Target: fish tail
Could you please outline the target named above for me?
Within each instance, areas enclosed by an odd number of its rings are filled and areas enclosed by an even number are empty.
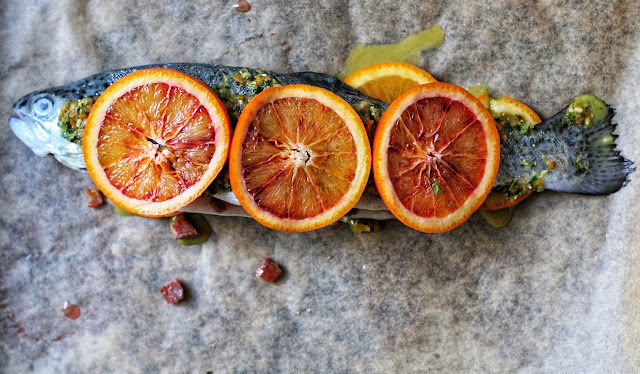
[[[635,169],[632,162],[628,159],[622,156],[620,151],[616,147],[616,140],[618,135],[613,134],[617,124],[612,121],[616,111],[608,106],[608,112],[603,121],[596,126],[585,129],[582,139],[575,144],[574,154],[578,155],[572,165],[574,173],[578,175],[582,174],[579,184],[575,185],[574,192],[595,195],[611,194],[617,191],[629,182],[629,176]]]

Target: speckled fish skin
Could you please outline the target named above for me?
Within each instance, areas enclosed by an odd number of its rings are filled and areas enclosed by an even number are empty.
[[[515,178],[527,179],[535,172],[542,172],[547,158],[553,160],[556,166],[544,178],[544,188],[564,192],[592,194],[609,194],[618,190],[628,182],[627,176],[634,170],[630,161],[621,156],[619,151],[615,150],[615,142],[605,145],[597,144],[603,135],[611,134],[615,128],[612,119],[614,112],[612,108],[604,120],[587,128],[571,127],[563,123],[564,110],[534,128],[533,137],[525,136],[518,139],[509,137],[501,143],[501,162],[494,190],[506,189]],[[15,134],[38,155],[53,154],[62,164],[75,169],[84,169],[81,146],[70,142],[61,136],[57,121],[63,101],[99,96],[108,86],[128,74],[141,69],[162,67],[177,70],[198,78],[214,89],[223,83],[224,78],[244,69],[253,75],[265,73],[274,78],[281,84],[308,84],[324,88],[335,93],[352,105],[365,102],[382,111],[389,107],[386,103],[369,97],[346,85],[337,78],[329,75],[311,72],[284,74],[245,68],[203,64],[175,63],[149,65],[116,70],[94,75],[63,86],[34,92],[22,97],[14,106],[15,117],[10,117],[10,125]],[[591,166],[586,172],[580,173],[573,161],[578,157],[583,157]],[[231,82],[236,93],[241,95],[246,88]],[[232,121],[242,108],[229,108]],[[521,165],[524,158],[530,160],[534,167]]]
[[[621,156],[620,151],[616,149],[614,130],[617,125],[612,121],[615,113],[614,109],[602,103],[606,108],[606,116],[596,123],[576,125],[566,122],[565,117],[570,105],[550,118],[532,128],[531,135],[524,135],[517,137],[509,136],[501,141],[501,161],[493,191],[507,190],[514,179],[524,182],[537,175],[543,178],[545,189],[563,192],[599,195],[614,193],[628,183],[628,175],[635,170],[631,161]]]
[[[214,88],[222,84],[225,76],[229,76],[246,69],[252,75],[265,73],[274,78],[281,84],[304,84],[316,86],[332,91],[350,104],[355,105],[364,100],[383,111],[389,104],[366,96],[332,76],[320,73],[306,72],[287,74],[280,74],[239,67],[203,64],[181,63],[170,63],[140,66],[110,71],[90,76],[65,85],[33,92],[19,99],[14,105],[13,110],[16,115],[10,118],[9,123],[16,136],[40,156],[51,154],[64,165],[76,169],[85,169],[81,145],[73,143],[62,137],[57,122],[60,111],[65,101],[82,99],[86,97],[97,97],[108,87],[119,79],[132,72],[148,68],[166,68],[183,72],[199,79],[209,86]],[[247,88],[232,81],[232,89],[238,94],[246,94]],[[238,111],[228,107],[232,121],[237,119]]]

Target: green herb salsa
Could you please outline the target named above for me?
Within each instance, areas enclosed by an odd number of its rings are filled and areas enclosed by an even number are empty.
[[[90,110],[97,99],[94,97],[86,97],[79,100],[68,100],[63,103],[58,119],[58,125],[61,130],[61,136],[71,142],[81,145],[84,130]]]
[[[256,69],[257,74],[252,74],[248,69],[244,68],[224,76],[221,83],[210,87],[218,96],[222,101],[232,118],[232,124],[235,125],[239,116],[250,100],[265,89],[273,87],[280,86],[280,82],[260,69]]]
[[[595,123],[598,124],[604,120],[608,113],[608,108],[606,104],[595,96],[590,94],[586,94],[577,97],[573,100],[565,112],[563,120],[564,119],[565,123],[571,126],[584,126],[588,127]]]

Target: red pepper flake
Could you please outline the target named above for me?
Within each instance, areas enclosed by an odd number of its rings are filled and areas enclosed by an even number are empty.
[[[86,193],[89,199],[88,203],[88,207],[93,208],[95,208],[101,206],[104,202],[102,195],[98,189],[88,189],[87,188]]]
[[[265,258],[258,268],[256,270],[256,276],[261,279],[267,282],[274,282],[282,274],[282,270],[277,263],[270,258]]]
[[[176,278],[163,285],[160,289],[161,292],[164,296],[167,303],[171,304],[175,304],[184,298],[184,290],[179,280]]]
[[[547,164],[549,168],[550,169],[554,169],[555,167],[555,162],[551,160],[550,160],[546,162],[548,163]]]
[[[244,13],[250,11],[251,7],[249,3],[245,0],[239,0],[233,7],[237,12]]]
[[[72,304],[68,301],[65,301],[63,309],[65,316],[73,320],[77,319],[81,314],[81,311],[78,305]]]
[[[175,217],[171,223],[171,229],[173,233],[175,239],[187,239],[199,236],[200,234],[198,231],[185,214],[180,214]]]

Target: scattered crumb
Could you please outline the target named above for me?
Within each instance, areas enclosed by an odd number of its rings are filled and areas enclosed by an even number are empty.
[[[256,270],[256,276],[261,279],[267,282],[273,282],[281,276],[282,271],[278,264],[270,258],[265,258],[258,268]]]
[[[93,208],[95,208],[101,206],[104,202],[103,196],[102,196],[101,192],[97,189],[86,189],[86,193],[88,197],[88,207]]]
[[[237,12],[244,13],[250,11],[251,7],[249,3],[245,0],[239,0],[233,7]]]
[[[200,235],[198,231],[185,214],[180,214],[175,217],[171,223],[171,229],[175,239],[187,239],[196,237]]]
[[[165,299],[168,304],[175,304],[184,298],[184,290],[179,280],[176,278],[163,285],[160,289],[161,293],[164,295]]]
[[[70,303],[69,301],[65,301],[63,308],[63,312],[65,316],[73,320],[77,319],[81,315],[81,311],[78,305]]]

